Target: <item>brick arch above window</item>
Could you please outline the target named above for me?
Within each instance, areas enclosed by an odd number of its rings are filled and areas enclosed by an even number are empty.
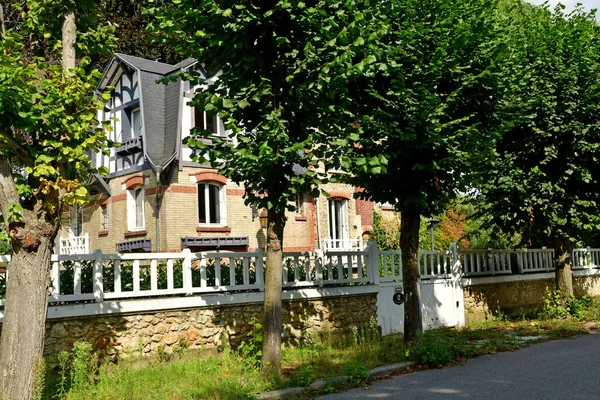
[[[198,173],[190,174],[190,176],[195,178],[196,183],[208,181],[215,182],[219,183],[225,186],[227,182],[227,178],[214,172],[196,172]]]
[[[329,198],[332,199],[340,198],[348,200],[350,200],[352,196],[350,195],[352,194],[340,191],[331,191],[333,192],[329,192],[330,196]]]
[[[124,185],[126,190],[129,190],[135,187],[139,186],[143,186],[145,183],[146,176],[142,174],[136,174],[127,178],[122,181],[122,185]]]

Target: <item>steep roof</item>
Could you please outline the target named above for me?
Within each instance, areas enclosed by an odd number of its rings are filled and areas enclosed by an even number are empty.
[[[168,64],[133,56],[117,53],[116,56],[130,64],[139,70],[152,73],[164,75],[168,74],[173,71],[180,68],[174,65]]]
[[[175,65],[168,64],[119,53],[109,63],[97,87],[99,91],[116,84],[124,69],[132,69],[137,70],[140,93],[139,101],[142,115],[142,134],[144,152],[153,168],[164,167],[176,157],[178,149],[177,141],[179,125],[181,88],[179,80],[165,84],[158,81],[196,62],[192,59],[187,59]]]

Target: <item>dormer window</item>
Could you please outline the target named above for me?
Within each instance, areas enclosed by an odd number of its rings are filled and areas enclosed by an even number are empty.
[[[130,107],[123,110],[122,127],[122,133],[121,142],[124,143],[133,139],[135,139],[141,136],[142,119],[141,114],[141,110],[139,106],[135,105],[134,107]]]
[[[193,107],[193,114],[192,127],[211,132],[214,136],[225,136],[225,132],[224,127],[222,121],[218,117],[218,116],[204,111],[199,107]]]
[[[131,126],[132,138],[135,138],[141,135],[141,112],[139,107],[132,110],[131,111]]]

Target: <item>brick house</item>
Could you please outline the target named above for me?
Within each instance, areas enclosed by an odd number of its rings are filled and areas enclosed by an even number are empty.
[[[185,69],[199,67],[193,58],[171,65],[117,53],[111,61],[97,87],[98,91],[111,90],[111,99],[97,117],[102,121],[111,121],[112,129],[108,137],[117,144],[108,155],[100,153],[92,155],[94,167],[105,166],[110,173],[105,177],[95,176],[92,183],[92,201],[84,207],[72,207],[66,215],[57,246],[61,253],[86,253],[98,248],[104,252],[147,251],[171,252],[189,248],[193,251],[223,250],[246,251],[265,246],[265,238],[258,219],[259,211],[243,204],[244,188],[237,185],[207,166],[193,162],[190,157],[191,151],[182,141],[194,126],[214,131],[214,135],[226,137],[228,133],[219,118],[187,105],[197,87],[191,87],[189,82],[178,80],[163,84],[156,81]],[[349,185],[332,183],[323,187],[332,196],[313,199],[307,193],[296,198],[296,211],[288,212],[283,248],[288,251],[312,251],[316,249],[359,247],[362,233],[372,229],[373,206],[371,202],[354,199],[355,188]]]

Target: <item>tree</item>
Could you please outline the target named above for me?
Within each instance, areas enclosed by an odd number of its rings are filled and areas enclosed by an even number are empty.
[[[195,84],[202,82],[204,90],[196,92],[193,102],[209,113],[218,113],[231,133],[232,144],[196,130],[196,137],[187,141],[188,145],[196,150],[197,160],[203,160],[207,152],[212,164],[220,173],[245,186],[245,202],[268,210],[265,299],[264,303],[263,346],[261,369],[263,375],[280,374],[281,330],[282,250],[286,208],[292,207],[296,195],[302,193],[317,195],[319,186],[327,181],[326,170],[339,165],[338,149],[349,142],[343,136],[354,128],[338,125],[347,119],[336,119],[345,110],[333,108],[328,100],[333,93],[344,94],[346,64],[353,64],[352,52],[359,51],[363,42],[352,40],[362,34],[361,26],[362,10],[352,1],[342,3],[330,0],[301,2],[275,1],[204,1],[200,3],[182,0],[169,9],[153,8],[147,12],[158,19],[158,23],[150,27],[152,32],[161,34],[164,41],[171,43],[184,55],[200,60],[201,66],[183,77]],[[330,78],[325,85],[320,79],[325,76]],[[377,165],[378,157],[373,157],[372,165]],[[202,139],[211,139],[209,145]]]
[[[47,305],[50,260],[64,207],[75,202],[86,203],[89,194],[83,184],[92,172],[88,151],[98,151],[106,142],[104,130],[95,118],[100,99],[94,99],[92,92],[100,75],[96,70],[88,74],[83,69],[90,60],[84,57],[76,66],[75,51],[75,20],[77,15],[92,6],[91,2],[28,1],[22,9],[23,20],[11,21],[14,27],[3,32],[0,43],[0,107],[0,210],[4,218],[12,248],[10,276],[7,282],[3,327],[0,339],[0,392],[4,399],[30,399],[33,394],[36,366],[42,361]],[[86,50],[107,30],[82,31],[85,39],[80,45],[80,49]],[[93,45],[105,48],[110,42]],[[62,63],[58,62],[62,53]]]
[[[364,131],[357,144],[350,147],[343,166],[351,172],[346,181],[365,188],[363,195],[376,201],[392,203],[401,214],[401,231],[400,246],[402,253],[405,305],[404,341],[408,344],[416,342],[422,329],[418,260],[419,230],[422,215],[428,217],[440,212],[459,189],[466,190],[468,176],[473,165],[485,159],[500,120],[494,110],[498,80],[496,63],[500,60],[502,47],[496,31],[498,1],[476,0],[443,1],[431,0],[407,0],[400,2],[390,2],[380,5],[380,17],[376,22],[377,28],[368,30],[382,32],[379,42],[371,46],[365,73],[352,84],[355,99],[353,113],[361,117],[357,122]],[[370,157],[382,153],[387,159],[387,166],[374,172],[369,166]]]
[[[569,14],[564,13],[564,6],[558,5],[553,12],[546,7],[536,7],[526,3],[515,2],[510,14],[510,56],[504,73],[510,80],[510,88],[503,103],[507,115],[511,115],[511,126],[498,142],[495,155],[487,169],[482,170],[480,189],[478,199],[483,211],[493,217],[492,221],[507,232],[521,234],[523,244],[534,246],[548,245],[555,249],[556,265],[556,287],[566,298],[573,293],[570,254],[577,240],[600,227],[597,209],[600,198],[597,188],[600,177],[600,74],[598,26],[594,12],[586,13],[578,6]]]

